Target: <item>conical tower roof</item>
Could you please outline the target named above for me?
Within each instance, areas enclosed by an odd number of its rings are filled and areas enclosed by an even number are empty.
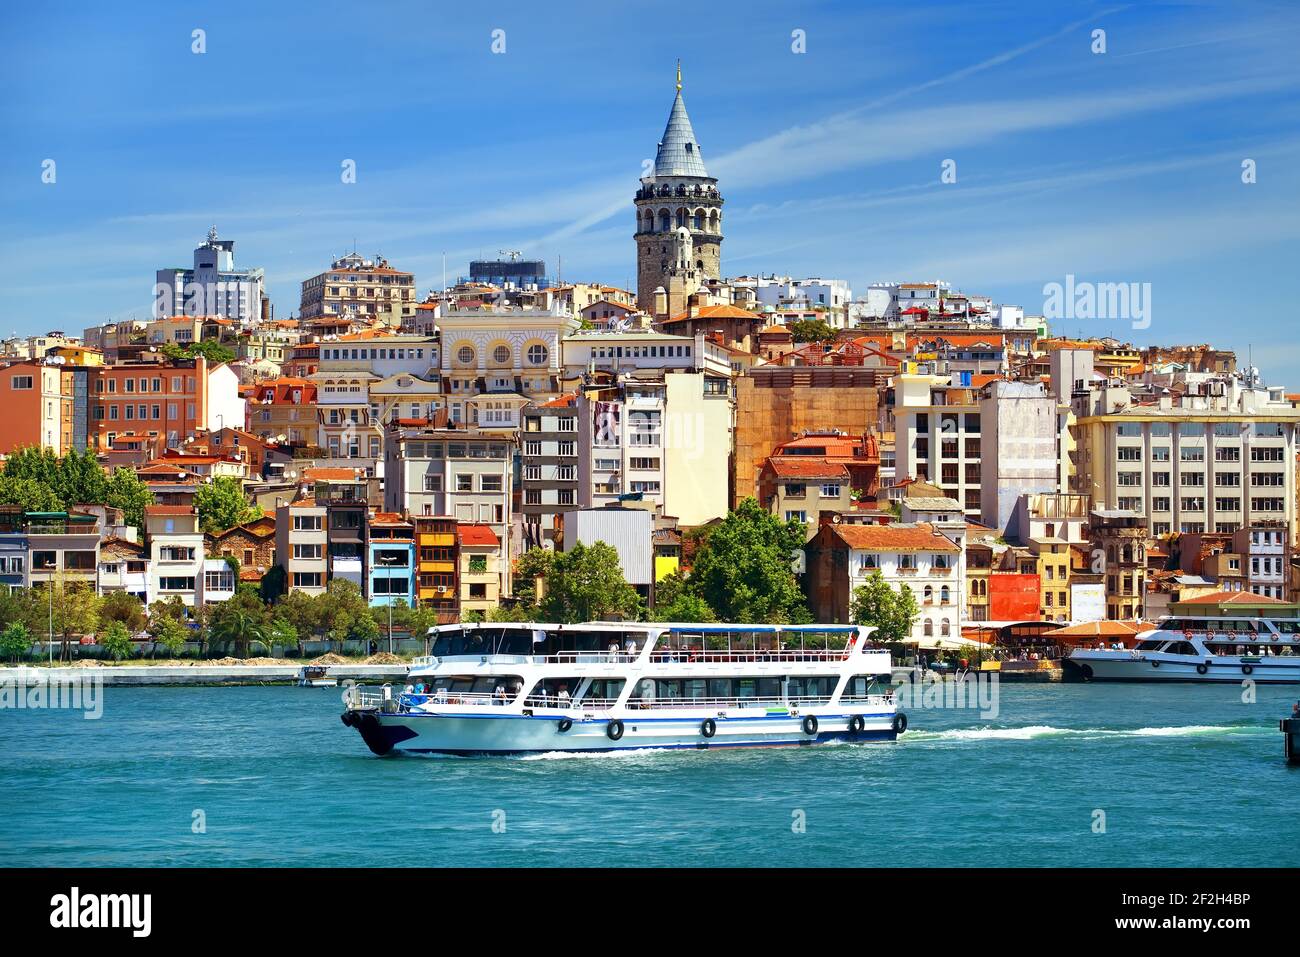
[[[703,163],[699,145],[697,141],[682,98],[679,67],[676,95],[663,136],[659,144],[655,162],[655,177],[683,176],[707,177],[708,173]]]

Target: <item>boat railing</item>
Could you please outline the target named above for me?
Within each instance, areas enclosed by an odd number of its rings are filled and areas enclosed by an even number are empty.
[[[779,649],[730,651],[678,649],[650,652],[649,661],[657,664],[672,663],[706,663],[805,662],[846,661],[852,651],[847,649],[825,650],[785,650]]]
[[[346,694],[349,708],[397,709],[431,705],[436,706],[505,707],[517,703],[516,696],[482,692],[463,692],[441,691],[433,693],[395,692],[390,687],[380,688],[352,685]],[[832,695],[788,697],[676,697],[632,698],[626,703],[630,710],[649,710],[699,708],[714,710],[745,708],[772,709],[776,708],[822,706],[832,703]],[[555,695],[534,695],[523,698],[522,707],[532,709],[548,709],[564,711],[604,711],[616,706],[618,699],[604,698],[562,699]],[[887,705],[894,700],[891,692],[862,695],[844,695],[839,702],[845,704]]]

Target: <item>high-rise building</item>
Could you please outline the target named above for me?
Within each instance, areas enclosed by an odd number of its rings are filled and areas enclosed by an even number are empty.
[[[235,319],[244,324],[255,322],[262,317],[262,301],[265,297],[264,271],[260,268],[237,270],[234,263],[234,241],[218,239],[216,227],[212,226],[203,242],[194,251],[192,268],[179,267],[157,270],[154,292],[154,318],[160,319],[178,315],[197,316],[217,316]]]

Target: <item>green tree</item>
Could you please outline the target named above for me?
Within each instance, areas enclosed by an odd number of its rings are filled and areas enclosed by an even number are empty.
[[[29,512],[42,512],[61,511],[64,505],[51,486],[34,479],[13,477],[6,475],[0,477],[0,505],[16,505]]]
[[[811,320],[798,320],[788,323],[786,327],[795,342],[816,342],[834,339],[836,332],[823,319],[813,319]]]
[[[108,627],[99,639],[99,643],[107,656],[114,660],[119,661],[131,656],[134,647],[130,633],[124,624],[120,621],[112,621]]]
[[[287,573],[282,565],[272,565],[264,574],[259,585],[259,591],[264,602],[271,604],[278,602],[287,592]]]
[[[705,600],[691,591],[689,581],[678,571],[674,571],[657,582],[655,588],[655,607],[651,620],[662,622],[716,622],[716,616]]]
[[[316,638],[321,626],[322,597],[317,598],[299,590],[293,590],[282,596],[274,609],[275,616],[284,620],[294,628],[297,636],[296,640],[299,654],[303,654],[303,643]]]
[[[54,490],[67,507],[85,504],[103,504],[106,500],[108,488],[107,478],[94,453],[70,449],[59,461],[55,476]]]
[[[173,360],[186,360],[202,355],[210,365],[233,362],[236,357],[235,352],[228,347],[211,340],[202,340],[184,347],[169,343],[161,346],[159,350],[164,357]]]
[[[154,503],[154,494],[133,470],[125,467],[117,467],[107,481],[104,501],[108,505],[122,510],[125,523],[143,531],[145,507]]]
[[[152,638],[153,644],[152,656],[156,656],[157,651],[160,647],[168,657],[177,657],[183,652],[186,641],[190,639],[192,632],[179,620],[167,615],[162,615],[150,624],[149,632]]]
[[[333,579],[329,584],[325,594],[317,599],[320,604],[320,620],[325,629],[326,638],[340,646],[347,640],[366,642],[378,637],[379,632],[366,601],[357,585],[345,579]]]
[[[5,658],[12,662],[21,657],[26,657],[30,652],[33,640],[31,633],[22,621],[14,620],[9,623],[0,634],[0,656]]]
[[[796,521],[782,522],[761,507],[754,498],[746,498],[717,525],[708,530],[696,553],[690,580],[691,591],[700,596],[721,620],[730,622],[775,623],[808,621],[810,616],[792,567],[794,556],[805,544],[804,526]]]
[[[147,621],[144,605],[138,598],[124,591],[114,591],[103,596],[99,608],[100,627],[105,628],[112,622],[120,622],[133,634],[143,629]]]
[[[545,578],[545,590],[538,607],[545,621],[562,623],[575,623],[614,618],[635,618],[641,609],[640,599],[633,587],[625,581],[616,549],[602,541],[598,541],[589,546],[579,543],[569,550],[554,556],[550,561],[550,569]]]
[[[875,626],[874,640],[887,643],[899,642],[910,637],[919,611],[914,595],[908,585],[902,585],[897,592],[885,580],[878,569],[871,574],[866,583],[854,589],[851,605],[851,616],[855,624]]]
[[[235,657],[248,658],[250,645],[256,641],[266,644],[269,631],[265,623],[247,610],[237,606],[226,609],[232,602],[224,602],[213,615],[209,628],[209,639],[214,645],[218,644],[227,650],[233,649]]]
[[[60,658],[71,660],[71,645],[84,636],[95,634],[99,625],[99,608],[100,600],[93,588],[80,581],[68,581],[60,577],[55,579],[52,585],[48,583],[42,586],[41,599],[48,604],[50,597],[48,589],[53,588],[53,616],[54,634],[61,639]]]
[[[198,486],[194,499],[202,528],[206,532],[218,532],[256,519],[262,516],[262,508],[251,502],[245,494],[241,480],[232,476],[220,476],[207,483]]]
[[[286,653],[289,648],[296,649],[298,656],[302,657],[302,644],[297,629],[289,621],[282,617],[273,617],[267,626],[268,640],[272,646],[279,645]]]
[[[52,489],[56,487],[59,471],[59,458],[52,449],[40,446],[27,446],[13,450],[5,460],[3,473],[5,477],[35,481]]]

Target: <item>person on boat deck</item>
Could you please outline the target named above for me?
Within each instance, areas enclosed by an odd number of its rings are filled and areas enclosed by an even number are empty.
[[[441,702],[445,702],[448,696],[446,687],[440,687],[436,689],[435,698]]]
[[[557,703],[562,706],[566,706],[571,702],[571,697],[566,684],[560,684],[557,695]]]
[[[626,645],[626,650],[630,659],[635,659],[637,652],[637,646],[634,639],[628,638]]]
[[[619,649],[619,645],[616,639],[610,641],[609,645],[607,650],[609,654],[609,661],[614,662],[618,661]]]
[[[505,704],[507,699],[507,694],[504,684],[498,683],[495,687],[493,693],[494,703]]]

